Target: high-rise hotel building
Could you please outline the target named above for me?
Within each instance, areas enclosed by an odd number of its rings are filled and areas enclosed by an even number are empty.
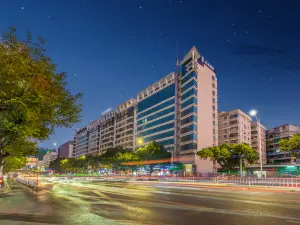
[[[217,80],[214,68],[203,59],[194,46],[186,55],[180,63],[180,71],[171,73],[162,79],[145,89],[137,95],[137,146],[146,144],[150,142],[155,141],[165,146],[165,149],[171,151],[178,162],[192,165],[196,171],[207,172],[212,172],[212,163],[207,160],[202,160],[194,154],[196,151],[206,147],[217,145],[218,141],[217,128]]]
[[[160,144],[164,145],[165,149],[173,154],[173,160],[190,166],[194,171],[201,172],[212,172],[212,162],[208,160],[202,160],[194,153],[203,148],[218,145],[218,116],[217,81],[215,70],[199,53],[195,47],[192,47],[177,67],[176,71],[169,74],[137,94],[136,100],[132,99],[121,105],[115,110],[109,112],[100,118],[99,129],[100,134],[98,152],[110,147],[118,147],[135,149],[150,142],[155,141]],[[86,145],[88,133],[88,129],[84,129],[75,137],[76,142],[74,146],[78,146],[78,152],[83,153],[88,153]]]

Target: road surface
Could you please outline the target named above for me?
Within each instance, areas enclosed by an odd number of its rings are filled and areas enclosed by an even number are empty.
[[[256,191],[208,188],[187,188],[167,186],[163,183],[151,182],[136,182],[132,183],[112,182],[81,182],[67,181],[65,182],[48,182],[42,184],[44,191],[34,194],[18,185],[13,189],[13,193],[7,196],[0,196],[0,224],[10,225],[37,224],[44,225],[48,224],[111,225],[200,225],[211,225],[215,224],[226,225],[267,225],[300,224],[300,192],[283,191],[275,192]]]

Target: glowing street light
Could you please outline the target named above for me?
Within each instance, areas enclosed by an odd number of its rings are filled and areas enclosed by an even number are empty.
[[[138,144],[141,145],[144,143],[143,139],[142,138],[138,138],[137,141]]]
[[[257,111],[253,109],[253,111],[252,109],[249,113],[251,117],[256,117],[257,115]]]

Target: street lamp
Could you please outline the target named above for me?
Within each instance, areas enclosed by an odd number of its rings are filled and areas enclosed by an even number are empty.
[[[137,142],[139,145],[143,145],[144,142],[142,138],[138,138],[137,141]]]
[[[255,117],[256,119],[256,121],[258,125],[257,128],[258,126],[258,136],[259,152],[259,156],[260,160],[259,158],[260,164],[260,173],[262,177],[262,170],[263,172],[262,165],[262,154],[261,143],[260,139],[261,141],[260,134],[260,121],[258,117],[257,116],[258,112],[254,109],[252,109],[249,113],[251,117]]]

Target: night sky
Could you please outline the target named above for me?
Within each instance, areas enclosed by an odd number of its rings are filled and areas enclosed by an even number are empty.
[[[228,110],[239,108],[246,112],[254,108],[258,110],[261,121],[267,128],[288,123],[300,125],[300,72],[300,15],[299,11],[300,1],[248,0],[211,0],[207,1],[197,0],[118,0],[54,0],[50,1],[22,0],[0,0],[0,32],[5,32],[9,26],[15,26],[20,36],[24,36],[25,31],[29,31],[35,36],[45,37],[47,53],[58,66],[58,72],[66,71],[71,92],[84,92],[82,122],[71,129],[57,129],[56,133],[42,145],[50,148],[55,141],[59,145],[72,138],[75,129],[83,126],[100,117],[102,111],[115,107],[174,70],[176,55],[181,59],[194,44],[205,59],[217,69],[219,92],[219,110]]]

